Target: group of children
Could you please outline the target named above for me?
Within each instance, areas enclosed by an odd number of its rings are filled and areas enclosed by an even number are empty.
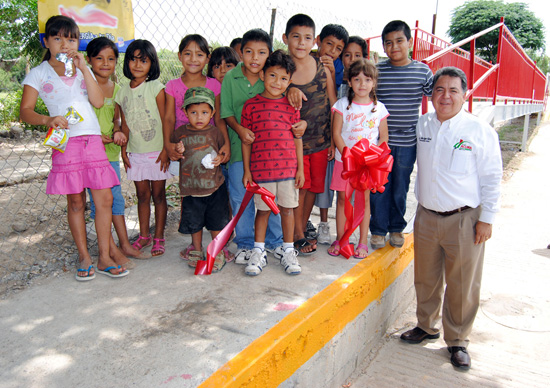
[[[250,30],[231,44],[239,49],[220,47],[211,52],[207,41],[198,34],[186,35],[179,45],[178,56],[183,68],[182,76],[163,85],[159,80],[160,66],[155,48],[147,40],[135,40],[127,47],[122,72],[131,81],[121,88],[111,80],[118,57],[117,46],[107,38],[95,38],[87,47],[87,62],[78,49],[79,29],[71,18],[56,15],[47,21],[44,42],[48,50],[43,62],[25,77],[20,119],[31,124],[71,129],[66,152],[53,151],[47,194],[67,194],[69,225],[79,252],[76,280],[92,280],[97,272],[113,277],[124,277],[135,264],[128,257],[144,259],[164,254],[164,230],[167,213],[165,181],[171,177],[170,164],[178,169],[182,207],[179,232],[191,235],[192,242],[179,253],[192,268],[205,258],[202,242],[203,228],[207,228],[214,239],[239,210],[248,184],[257,184],[275,194],[281,215],[274,215],[258,194],[246,207],[234,231],[235,255],[225,248],[216,256],[213,271],[220,271],[229,260],[246,265],[244,273],[251,276],[259,275],[267,264],[267,252],[271,252],[290,276],[302,273],[297,255],[310,255],[317,250],[317,237],[308,227],[310,214],[315,204],[321,208],[319,243],[331,243],[326,214],[332,203],[332,191],[337,191],[337,236],[327,253],[334,256],[339,255],[338,241],[344,232],[344,205],[346,182],[342,177],[342,151],[364,138],[377,145],[393,139],[390,117],[404,108],[387,109],[377,96],[383,79],[375,65],[366,59],[368,55],[365,41],[359,37],[349,37],[344,27],[332,24],[325,26],[319,36],[315,35],[315,24],[309,16],[299,13],[288,20],[283,40],[288,47],[288,54],[280,50],[273,52],[270,35],[260,29]],[[412,42],[408,26],[403,22],[393,22],[393,30],[383,32],[384,47],[389,59],[389,74],[397,67],[424,66],[408,59],[408,48]],[[120,156],[129,179],[134,181],[137,193],[140,235],[133,245],[129,243],[124,221],[124,199],[120,191]],[[96,269],[86,248],[85,210],[85,187],[90,190],[98,238],[99,257]],[[364,206],[366,211],[354,257],[366,258],[370,215],[369,195]],[[43,116],[33,111],[38,95],[45,101],[51,116]],[[66,66],[56,58],[60,52],[72,59],[74,75],[65,75]],[[65,115],[66,108],[74,108],[82,117],[81,123],[69,124]],[[415,91],[429,96],[431,77],[429,73]],[[149,229],[151,196],[155,205],[155,232],[152,236]],[[120,247],[116,245],[110,233],[111,222],[115,225]],[[394,61],[399,51],[408,61]],[[386,36],[391,36],[391,44],[386,45]],[[311,52],[316,43],[319,48],[316,53]],[[409,109],[418,111],[419,103]],[[150,254],[143,249],[152,245]]]

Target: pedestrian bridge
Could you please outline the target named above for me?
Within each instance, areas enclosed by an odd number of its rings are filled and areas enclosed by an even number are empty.
[[[387,245],[356,265],[316,295],[312,297],[253,342],[202,383],[199,387],[330,387],[339,386],[368,355],[374,344],[381,339],[388,327],[412,301],[414,295],[412,280],[413,237],[410,233],[400,250]],[[468,76],[467,109],[491,123],[525,115],[527,125],[529,114],[542,112],[545,108],[547,93],[547,79],[525,52],[501,19],[500,23],[458,43],[452,44],[418,28],[418,21],[415,28],[412,58],[426,63],[434,72],[443,67],[454,66],[463,69]],[[494,65],[474,55],[477,38],[499,28],[498,61]],[[422,111],[427,112],[428,104],[425,98]],[[370,49],[371,41],[379,36],[366,39]],[[470,43],[470,51],[460,48]]]

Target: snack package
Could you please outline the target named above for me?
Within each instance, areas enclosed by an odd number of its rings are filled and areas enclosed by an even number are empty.
[[[74,125],[84,120],[83,119],[82,116],[78,113],[74,107],[70,106],[71,107],[68,107],[66,112],[64,116],[67,120],[70,125]]]
[[[69,137],[69,129],[65,129],[57,128],[50,127],[43,143],[45,145],[64,153]]]
[[[43,143],[46,146],[48,146],[61,152],[65,151],[68,140],[70,136],[70,129],[56,128],[50,127]],[[74,107],[70,106],[67,110],[64,116],[67,120],[70,125],[73,125],[83,121],[82,116],[78,113]]]
[[[56,59],[61,62],[65,64],[65,76],[70,77],[74,76],[73,75],[73,59],[68,57],[66,53],[60,53],[56,54]]]
[[[212,161],[219,155],[214,151],[209,152],[211,153],[205,155],[201,161],[201,162],[205,169],[211,169],[215,168],[215,166]]]

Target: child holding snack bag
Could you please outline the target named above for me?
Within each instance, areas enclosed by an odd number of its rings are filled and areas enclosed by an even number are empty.
[[[66,195],[69,226],[79,253],[79,260],[75,277],[79,281],[88,281],[94,279],[97,272],[113,277],[125,277],[129,272],[117,263],[129,261],[120,253],[110,249],[112,212],[111,214],[112,199],[111,188],[119,184],[119,179],[108,161],[101,138],[100,126],[92,107],[100,108],[104,102],[103,93],[89,68],[82,54],[78,52],[79,40],[79,28],[73,20],[64,16],[52,16],[46,23],[44,43],[47,49],[43,62],[38,66],[32,69],[23,82],[24,87],[20,110],[20,118],[31,125],[44,125],[54,128],[69,129],[69,135],[64,152],[54,148],[52,155],[52,168],[48,177],[46,193]],[[96,270],[87,248],[86,229],[84,214],[86,199],[85,188],[90,188],[97,210],[95,223],[98,238],[99,254]],[[52,116],[42,115],[34,111],[39,95],[43,100]]]

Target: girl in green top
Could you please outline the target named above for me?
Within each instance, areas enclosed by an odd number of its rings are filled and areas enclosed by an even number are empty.
[[[115,96],[120,87],[112,81],[111,77],[114,73],[118,57],[118,50],[116,45],[109,39],[105,37],[98,37],[90,42],[87,47],[87,60],[105,97],[103,108],[94,108],[101,128],[101,135],[108,159],[120,180],[120,146],[126,144],[127,140],[120,128],[120,113],[114,101]],[[112,220],[120,245],[120,251],[116,246],[113,238],[111,237],[110,250],[113,260],[125,268],[132,268],[136,265],[126,257],[133,257],[137,259],[146,259],[152,256],[148,253],[142,252],[132,246],[129,241],[124,217],[125,201],[121,191],[121,185],[112,187],[113,200],[112,211],[113,215]],[[91,217],[95,219],[95,204],[91,198]]]

